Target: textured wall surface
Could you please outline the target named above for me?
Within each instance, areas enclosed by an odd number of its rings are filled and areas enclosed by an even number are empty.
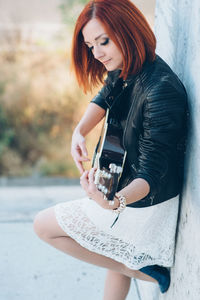
[[[200,129],[199,125],[200,115],[200,20],[200,0],[195,0],[191,1],[185,0],[180,1],[178,0],[157,0],[156,9],[155,31],[158,43],[157,46],[157,53],[165,59],[183,82],[188,93],[190,114],[189,137],[186,155],[185,176],[185,183],[180,214],[180,220],[178,228],[177,243],[174,266],[172,270],[172,283],[168,292],[158,299],[183,300],[195,300],[200,299],[200,187],[199,183],[200,179]]]
[[[185,179],[180,214],[180,218],[178,223],[177,238],[174,267],[171,270],[171,285],[167,293],[162,294],[152,285],[139,281],[138,284],[140,288],[141,300],[196,300],[200,299],[200,183],[200,104],[200,7],[200,0],[195,0],[191,1],[185,0],[157,0],[156,4],[155,31],[157,39],[157,53],[169,64],[185,85],[188,94],[190,117],[188,143],[186,154],[185,173]]]

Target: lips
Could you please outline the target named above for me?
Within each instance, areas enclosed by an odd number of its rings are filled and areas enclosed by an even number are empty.
[[[101,63],[105,64],[109,63],[111,59],[110,59],[108,60],[107,60]]]

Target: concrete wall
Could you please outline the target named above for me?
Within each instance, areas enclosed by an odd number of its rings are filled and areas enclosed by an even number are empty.
[[[200,128],[199,124],[200,116],[200,24],[200,0],[189,1],[185,0],[157,0],[156,9],[155,30],[158,43],[157,46],[157,53],[167,61],[183,82],[186,88],[188,93],[190,113],[191,115],[190,121],[188,146],[186,155],[185,178],[185,184],[183,192],[182,203],[180,214],[180,220],[178,228],[177,243],[175,258],[175,264],[172,270],[172,283],[168,292],[158,299],[167,300],[195,300],[200,299],[200,183]]]
[[[189,130],[189,136],[188,147],[186,156],[185,179],[185,183],[182,200],[182,204],[178,229],[176,253],[175,254],[175,264],[172,270],[172,282],[171,287],[167,293],[158,299],[181,300],[195,300],[200,299],[200,187],[199,183],[200,179],[200,128],[199,124],[200,116],[200,38],[200,0],[194,0],[190,1],[184,0],[157,0],[156,7],[155,31],[158,42],[157,49],[157,53],[165,59],[182,80],[188,92],[189,104],[191,118]]]
[[[167,293],[161,294],[156,287],[151,284],[140,281],[137,281],[139,286],[140,294],[140,300],[195,300],[200,299],[200,183],[200,104],[200,20],[200,0],[156,0],[155,23],[155,31],[157,39],[157,52],[172,68],[183,82],[187,90],[189,103],[190,116],[189,132],[185,168],[185,179],[177,233],[177,239],[175,257],[175,264],[171,271],[171,285]]]

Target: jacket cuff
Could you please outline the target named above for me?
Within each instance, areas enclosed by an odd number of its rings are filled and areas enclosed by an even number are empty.
[[[150,187],[150,190],[148,195],[154,196],[158,193],[157,186],[155,182],[152,178],[152,177],[147,174],[140,174],[136,175],[135,179],[137,178],[141,178],[147,181]]]

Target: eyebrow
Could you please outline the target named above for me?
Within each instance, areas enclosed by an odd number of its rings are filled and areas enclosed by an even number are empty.
[[[99,39],[101,36],[106,34],[107,33],[103,33],[101,34],[95,38],[95,41]],[[88,42],[90,45],[90,42],[85,41],[86,45]]]

